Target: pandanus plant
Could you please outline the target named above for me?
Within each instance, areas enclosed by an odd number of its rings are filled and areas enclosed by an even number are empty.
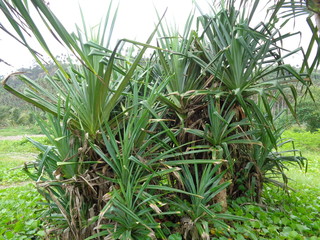
[[[27,2],[32,4],[34,9],[24,1],[1,1],[0,5],[2,11],[17,34],[16,39],[28,48],[39,64],[46,70],[41,58],[30,45],[26,35],[31,34],[36,38],[44,50],[56,65],[58,70],[53,76],[47,75],[45,79],[54,91],[51,93],[23,75],[18,76],[29,88],[23,93],[17,91],[9,85],[10,76],[3,81],[3,85],[6,90],[41,109],[49,114],[48,122],[39,120],[39,124],[52,145],[46,146],[31,140],[35,145],[42,152],[35,163],[35,171],[30,170],[33,165],[27,165],[25,170],[37,183],[39,190],[48,200],[49,213],[55,221],[52,231],[58,226],[60,230],[59,234],[65,239],[83,239],[99,232],[100,225],[106,221],[97,221],[97,217],[105,218],[102,209],[106,206],[104,195],[113,192],[120,196],[108,202],[115,204],[116,199],[124,196],[117,192],[118,187],[128,189],[135,186],[123,184],[127,182],[138,187],[143,180],[148,183],[154,175],[161,176],[161,173],[152,173],[140,170],[136,162],[129,166],[130,154],[145,141],[143,129],[149,130],[149,115],[139,110],[138,105],[142,98],[146,104],[153,106],[158,84],[160,89],[163,84],[153,83],[153,89],[149,90],[148,64],[142,63],[142,58],[147,47],[156,31],[152,33],[145,44],[141,45],[136,56],[129,55],[123,56],[120,51],[129,40],[120,40],[112,51],[108,49],[115,21],[116,12],[112,15],[113,4],[110,4],[105,21],[99,27],[93,38],[89,34],[84,23],[83,31],[78,28],[77,34],[69,34],[64,27],[51,11],[46,3],[36,0]],[[36,11],[55,38],[71,52],[77,61],[64,68],[54,56],[38,26],[31,16],[31,9]],[[131,116],[140,117],[138,124],[139,129],[131,139],[137,146],[127,145],[128,135],[121,136],[121,128],[126,132],[127,121]],[[139,194],[132,188],[133,196],[139,196],[135,199],[147,203],[155,199],[146,197],[144,193],[145,186]],[[141,221],[135,227],[144,229],[151,234],[157,225],[155,221],[151,221],[152,228]],[[130,221],[139,219],[137,215],[133,216],[132,209],[125,205],[118,210],[124,215],[134,217]],[[136,171],[131,179],[124,169],[129,167]],[[111,160],[106,160],[104,156],[99,156],[100,150],[107,151]],[[113,155],[119,140],[122,144],[117,156]],[[123,239],[127,239],[130,234],[126,230],[121,234]],[[141,202],[137,202],[139,208],[135,211],[142,211]],[[102,132],[108,132],[108,140]],[[151,218],[144,210],[145,218]],[[110,140],[113,145],[111,149],[108,144]],[[176,171],[173,167],[169,172]],[[145,166],[146,170],[153,168]],[[117,137],[111,138],[114,133]],[[131,40],[132,45],[137,44]],[[118,208],[120,203],[116,202]]]
[[[30,79],[20,74],[19,78],[29,87],[23,94],[10,87],[10,75],[3,83],[5,89],[48,113],[48,119],[37,121],[51,144],[44,145],[30,139],[41,152],[37,160],[25,167],[25,171],[36,181],[38,189],[48,201],[49,230],[48,237],[55,233],[63,239],[165,239],[169,237],[179,236],[185,239],[210,239],[210,228],[217,226],[228,227],[224,220],[244,220],[219,212],[218,202],[226,203],[226,197],[248,196],[259,202],[264,181],[281,184],[268,176],[280,174],[286,183],[287,179],[284,173],[285,161],[301,163],[303,159],[298,156],[284,157],[276,150],[282,131],[275,127],[273,106],[280,95],[286,102],[289,110],[294,114],[297,91],[294,84],[299,83],[307,88],[310,82],[289,65],[284,64],[285,59],[300,49],[284,54],[281,44],[293,34],[281,35],[276,26],[280,8],[285,2],[280,0],[265,21],[254,25],[253,20],[259,4],[259,0],[245,1],[216,1],[210,6],[211,14],[205,14],[198,8],[201,14],[196,20],[196,29],[192,30],[194,19],[194,11],[190,14],[182,34],[163,23],[161,18],[145,44],[125,39],[118,42],[114,50],[109,49],[117,9],[113,15],[111,3],[105,21],[91,37],[85,25],[70,35],[43,0],[0,0],[0,8],[17,34],[12,36],[29,49],[40,65],[46,70],[39,54],[30,46],[26,33],[34,36],[59,70],[52,76],[48,75],[44,78],[54,91],[49,92]],[[28,3],[32,5],[52,34],[77,59],[65,66],[56,59],[33,18]],[[151,58],[144,58],[144,52],[149,48],[155,51]],[[149,45],[157,30],[159,35],[156,46]],[[9,33],[8,27],[1,25],[1,29]],[[130,47],[127,55],[122,53]]]
[[[256,199],[259,200],[262,188],[262,184],[265,180],[256,160],[253,156],[253,146],[259,144],[261,148],[265,148],[262,135],[270,140],[274,148],[278,148],[276,144],[277,139],[275,134],[276,130],[273,120],[272,104],[280,95],[286,101],[288,109],[295,115],[295,110],[289,99],[289,93],[284,89],[290,89],[292,98],[295,103],[297,94],[294,85],[297,81],[306,87],[310,84],[297,72],[290,66],[284,63],[285,59],[299,50],[292,51],[287,54],[282,54],[282,42],[292,35],[281,35],[275,27],[276,23],[275,11],[262,23],[253,24],[254,15],[259,5],[259,1],[242,1],[239,7],[246,10],[240,11],[235,8],[236,1],[229,1],[227,6],[213,16],[203,16],[198,19],[203,30],[199,42],[205,57],[203,59],[196,57],[195,60],[213,77],[212,90],[221,92],[215,98],[214,108],[224,120],[230,119],[230,125],[226,128],[230,130],[228,140],[217,143],[224,146],[224,158],[228,160],[228,166],[232,169],[231,173],[233,182],[230,194],[236,196],[242,195],[239,184],[245,185],[244,191],[251,190],[251,193],[256,193]],[[237,127],[231,128],[238,121]],[[228,119],[224,116],[234,115]],[[253,4],[250,9],[249,3]],[[216,59],[220,52],[221,56]]]
[[[259,5],[259,1],[240,1],[238,8],[236,0],[217,3],[211,10],[211,15],[202,13],[197,19],[197,31],[191,31],[192,14],[185,25],[184,32],[180,35],[172,30],[167,26],[162,26],[161,33],[164,37],[159,39],[159,46],[169,48],[181,54],[158,51],[159,59],[158,65],[155,70],[158,78],[168,79],[167,92],[159,98],[167,107],[171,120],[175,116],[176,128],[182,129],[178,139],[181,145],[193,141],[193,145],[209,145],[213,150],[209,157],[207,153],[196,157],[202,159],[208,157],[226,162],[222,168],[228,169],[232,183],[229,189],[229,196],[235,197],[247,195],[259,201],[261,194],[263,182],[269,181],[262,169],[267,160],[266,155],[257,158],[255,153],[256,149],[270,149],[267,143],[277,150],[278,137],[272,107],[279,97],[283,98],[292,114],[295,114],[295,105],[297,93],[295,84],[299,83],[307,89],[310,83],[304,75],[299,73],[289,65],[284,63],[286,58],[302,49],[297,49],[283,54],[282,42],[294,34],[287,34],[281,35],[276,27],[277,21],[277,13],[280,9],[280,2],[264,22],[254,23],[255,14]],[[272,168],[269,162],[269,171],[283,172],[282,164],[274,160]],[[293,156],[290,160],[302,163],[303,158]]]

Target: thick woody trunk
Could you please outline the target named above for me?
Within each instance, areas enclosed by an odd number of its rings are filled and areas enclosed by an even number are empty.
[[[226,212],[228,207],[227,199],[228,195],[227,193],[227,189],[225,189],[223,190],[216,195],[214,199],[214,202],[220,204],[222,208],[222,212]],[[221,179],[220,184],[221,184],[225,183],[228,179],[225,176]]]

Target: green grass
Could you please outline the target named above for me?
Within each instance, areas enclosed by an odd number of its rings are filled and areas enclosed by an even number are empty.
[[[0,141],[0,240],[5,240],[10,239],[15,240],[30,239],[34,240],[39,239],[44,239],[44,233],[41,220],[39,218],[44,209],[43,205],[44,201],[43,197],[39,194],[33,184],[26,182],[30,181],[27,175],[23,172],[22,167],[26,161],[33,161],[38,151],[25,139],[16,141],[4,140]],[[38,141],[46,142],[46,138],[37,138]]]
[[[292,188],[303,189],[307,188],[311,189],[315,188],[315,191],[318,191],[320,197],[320,185],[314,183],[318,183],[320,179],[320,132],[316,132],[312,133],[304,131],[300,129],[293,129],[285,132],[283,137],[293,139],[294,141],[295,148],[300,150],[303,156],[307,159],[307,169],[300,169],[297,167],[290,167],[290,171],[287,172],[288,177],[292,179],[291,184]],[[288,149],[289,146],[284,146],[283,149]]]
[[[29,134],[30,135],[41,134],[41,131],[39,127],[37,126],[27,127],[21,126],[16,127],[4,128],[0,129],[0,136],[13,136]]]
[[[38,151],[34,146],[34,145],[29,142],[26,138],[21,139],[23,140],[0,140],[0,153],[37,153]],[[45,143],[47,142],[47,141],[46,137],[32,137],[32,139]]]
[[[5,154],[1,153],[0,156],[0,186],[3,185],[7,185],[18,182],[27,181],[29,180],[28,176],[25,174],[19,166],[23,166],[24,163],[33,159],[34,157],[30,154]]]
[[[292,128],[292,129],[285,131],[283,135],[282,136],[283,138],[292,139],[294,140],[294,144],[297,149],[301,150],[305,154],[311,153],[320,150],[320,132],[308,132],[300,128]],[[287,149],[290,147],[290,146],[288,145],[283,147]]]
[[[16,182],[27,181],[28,179],[27,175],[23,172],[21,168],[25,162],[34,160],[36,155],[37,155],[38,151],[25,137],[21,140],[14,141],[10,140],[0,140],[0,185],[7,185]],[[36,137],[35,140],[43,142],[47,141],[45,137]]]

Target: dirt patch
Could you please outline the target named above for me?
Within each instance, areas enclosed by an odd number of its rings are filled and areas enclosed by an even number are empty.
[[[25,152],[10,152],[4,153],[0,152],[0,156],[7,156],[11,158],[16,158],[20,159],[21,158],[23,159],[27,157],[29,158],[33,158],[37,156],[38,154],[39,153]]]
[[[24,182],[20,182],[4,185],[0,185],[0,190],[6,189],[14,187],[24,186],[30,183],[32,183],[32,181],[26,181]]]
[[[14,140],[16,141],[21,140],[26,137],[43,137],[46,135],[17,135],[15,136],[0,136],[0,140],[11,140],[15,141]]]
[[[9,153],[0,153],[0,159],[1,157],[3,158],[7,158],[14,159],[22,161],[27,161],[34,160],[37,156],[39,154],[35,153],[21,153],[15,152],[11,152]]]

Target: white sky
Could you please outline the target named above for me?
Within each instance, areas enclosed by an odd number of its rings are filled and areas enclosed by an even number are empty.
[[[166,15],[168,19],[175,19],[179,20],[186,19],[192,7],[192,0],[121,0],[119,1],[114,1],[114,6],[120,3],[113,38],[114,42],[122,38],[128,38],[134,40],[145,42],[154,29],[154,24],[157,20],[155,8],[162,14],[168,6],[168,10]],[[49,0],[51,9],[69,31],[71,32],[75,30],[75,24],[82,26],[79,7],[80,5],[85,17],[87,26],[96,26],[107,13],[110,0]],[[0,58],[14,66],[10,67],[0,62],[0,75],[6,75],[20,67],[29,67],[35,62],[28,51],[24,47],[20,45],[1,31],[0,36]],[[54,41],[50,41],[50,46],[53,46],[53,50],[58,48],[57,54],[64,49]],[[4,19],[0,12],[0,20]],[[48,33],[48,39],[52,38]],[[35,50],[40,50],[40,48],[35,48]]]
[[[133,39],[138,41],[145,42],[152,30],[157,19],[155,12],[155,7],[161,15],[167,7],[168,9],[166,16],[169,22],[174,22],[178,25],[182,25],[190,12],[192,8],[192,0],[120,0],[119,10],[113,40],[115,41],[121,38],[126,38]],[[75,24],[81,25],[81,20],[79,6],[80,5],[84,14],[87,26],[95,26],[104,17],[108,10],[110,0],[49,0],[51,9],[57,16],[69,31],[73,31]],[[27,50],[1,31],[0,40],[0,58],[10,63],[14,67],[9,67],[0,62],[0,75],[6,75],[21,67],[28,67],[32,65],[34,61]],[[308,27],[304,22],[304,18],[296,23],[296,31],[302,31],[304,37],[301,41],[307,45],[310,36]],[[49,45],[55,49],[57,55],[64,50],[51,40]],[[290,41],[291,48],[297,48],[300,41],[298,37]],[[204,10],[207,3],[207,0],[196,0]],[[296,65],[300,58],[297,56],[291,59],[292,64]],[[0,20],[3,21],[3,17],[0,13]],[[114,1],[115,5],[119,1]]]

